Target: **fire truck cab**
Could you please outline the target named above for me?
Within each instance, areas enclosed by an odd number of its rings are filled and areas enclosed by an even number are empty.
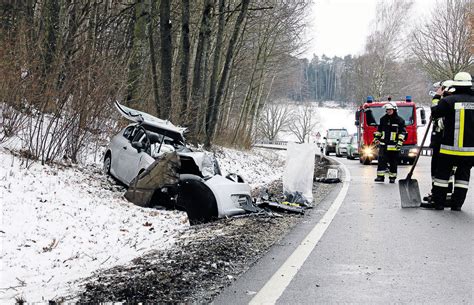
[[[369,97],[365,103],[357,109],[355,117],[355,124],[357,127],[357,131],[359,142],[358,148],[360,156],[360,163],[367,165],[371,164],[372,160],[376,160],[378,156],[378,149],[373,145],[374,133],[377,129],[381,118],[385,113],[383,106],[390,101],[374,101]],[[404,101],[391,101],[396,103],[398,110],[398,115],[405,120],[407,135],[400,153],[400,163],[406,163],[413,164],[419,148],[417,144],[417,128],[426,125],[425,110],[421,107],[417,107],[409,95]],[[421,126],[417,122],[417,109],[420,109]]]

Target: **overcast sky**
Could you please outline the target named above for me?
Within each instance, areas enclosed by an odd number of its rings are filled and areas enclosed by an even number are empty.
[[[325,54],[330,57],[337,56],[343,57],[348,54],[357,55],[363,51],[366,37],[370,31],[370,24],[375,18],[375,9],[377,0],[315,0],[311,8],[311,12],[309,16],[309,26],[306,34],[307,38],[311,40],[306,50],[300,57],[312,58],[313,53],[319,56]],[[419,21],[422,17],[424,19],[436,1],[433,0],[415,0],[412,15],[413,22]]]

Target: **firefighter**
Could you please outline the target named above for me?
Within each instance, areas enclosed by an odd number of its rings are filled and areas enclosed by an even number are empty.
[[[466,72],[460,72],[455,75],[453,82],[454,92],[449,96],[445,97],[439,101],[438,105],[432,107],[432,117],[436,119],[444,117],[444,132],[441,138],[441,143],[433,189],[433,207],[437,210],[443,210],[446,202],[446,196],[448,192],[450,174],[454,166],[456,166],[454,189],[451,199],[451,210],[456,211],[460,211],[466,197],[470,178],[470,171],[474,163],[474,95],[471,89],[472,83],[472,78],[470,74]]]
[[[379,146],[377,176],[375,179],[376,182],[383,182],[385,177],[385,173],[387,169],[387,165],[389,165],[389,182],[394,183],[397,176],[397,168],[399,160],[399,154],[406,136],[405,122],[397,113],[397,105],[393,102],[388,102],[383,106],[386,112],[386,114],[380,119],[380,123],[377,130],[374,134],[374,143]]]
[[[432,187],[434,184],[434,179],[436,175],[436,171],[439,154],[441,143],[441,138],[443,133],[444,127],[444,123],[443,118],[433,119],[433,126],[431,135],[430,146],[432,149],[431,167]],[[432,99],[432,107],[437,106],[440,99],[447,96],[451,94],[453,80],[447,80],[433,85],[438,87],[436,92]],[[426,196],[423,199],[429,203],[424,205],[422,202],[422,207],[431,207],[432,201],[432,197],[431,193]],[[450,193],[452,188],[452,182],[450,185]],[[453,176],[451,178],[455,179]]]

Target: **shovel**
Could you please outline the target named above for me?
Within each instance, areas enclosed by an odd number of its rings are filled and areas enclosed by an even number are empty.
[[[412,166],[406,178],[399,180],[399,189],[401,201],[401,208],[409,208],[420,207],[421,203],[421,199],[419,187],[417,179],[412,179],[413,172],[416,166],[426,139],[428,133],[430,129],[432,120],[430,119],[419,150]]]

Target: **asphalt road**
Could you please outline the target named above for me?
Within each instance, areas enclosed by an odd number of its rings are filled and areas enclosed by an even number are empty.
[[[375,184],[376,165],[364,166],[357,162],[335,157],[346,167],[346,182],[342,184],[308,215],[305,221],[294,230],[232,285],[226,289],[214,300],[215,304],[277,303],[282,304],[377,303],[474,304],[474,244],[473,240],[474,196],[474,179],[471,179],[468,197],[461,212],[455,212],[448,209],[437,211],[419,208],[401,209],[398,184]],[[429,157],[421,157],[413,178],[419,181],[422,196],[430,190]],[[400,166],[399,177],[404,178],[409,170],[410,166]],[[334,217],[328,217],[332,212]]]

